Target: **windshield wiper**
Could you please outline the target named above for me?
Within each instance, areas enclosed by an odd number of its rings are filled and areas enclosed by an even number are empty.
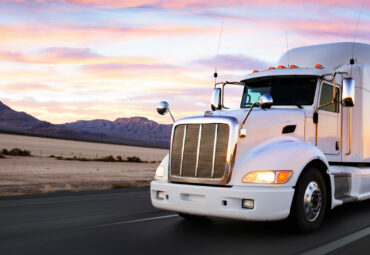
[[[298,104],[296,105],[299,109],[303,109],[302,105]]]

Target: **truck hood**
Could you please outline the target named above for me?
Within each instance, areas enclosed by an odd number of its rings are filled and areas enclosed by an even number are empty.
[[[247,134],[245,138],[239,138],[238,145],[238,154],[243,153],[254,148],[255,147],[273,140],[281,138],[300,140],[304,141],[305,109],[291,108],[272,108],[267,110],[263,110],[259,108],[254,108],[245,123],[245,127]],[[245,117],[249,110],[249,109],[243,109],[223,111],[217,111],[213,113],[213,116],[231,116],[236,117],[240,125],[241,125]],[[294,132],[283,134],[283,129],[287,126],[295,126]]]
[[[246,137],[243,138],[239,137],[239,129],[233,130],[237,144],[237,155],[246,153],[260,146],[263,146],[270,142],[277,140],[299,140],[304,141],[305,137],[305,117],[307,114],[311,114],[312,110],[308,107],[301,109],[294,107],[273,107],[271,109],[265,110],[258,108],[253,109],[246,122],[245,121]],[[218,117],[231,117],[236,119],[240,127],[250,108],[244,108],[246,109],[226,110],[222,110],[210,112],[207,112],[206,116],[194,116],[182,119],[176,122],[185,124],[193,121],[197,122],[197,118],[201,122],[208,119],[212,123]],[[283,133],[283,129],[288,126],[295,126],[293,132]]]

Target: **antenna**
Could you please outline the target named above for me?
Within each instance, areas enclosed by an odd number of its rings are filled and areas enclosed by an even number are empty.
[[[217,58],[219,55],[219,54],[221,43],[223,31],[224,21],[222,21],[220,32],[218,44],[216,58],[216,63],[214,75],[215,80],[215,84],[217,83],[217,79],[218,75],[217,70]]]
[[[286,41],[287,54],[288,66],[289,68],[290,62],[289,50],[288,41],[288,35],[287,31],[285,31]]]
[[[353,42],[352,47],[352,58],[350,60],[351,69],[350,76],[352,76],[352,67],[355,61],[354,58],[354,53],[357,39],[358,31],[359,24],[361,19],[361,15],[365,4],[365,0],[363,0],[361,6],[361,7],[356,24],[356,28],[355,29]]]

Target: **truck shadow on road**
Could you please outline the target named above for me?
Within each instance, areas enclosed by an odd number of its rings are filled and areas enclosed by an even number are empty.
[[[249,236],[249,235],[265,237],[270,236],[295,236],[299,233],[295,227],[294,221],[290,219],[280,221],[266,222],[251,222],[245,221],[224,219],[211,217],[202,217],[195,219],[182,219],[178,221],[174,227],[177,231],[180,230],[184,233],[197,233],[201,236],[203,234],[210,235],[218,235]],[[321,228],[316,232],[307,234],[307,236],[320,235],[329,232],[333,232],[345,234],[348,232],[352,232],[358,229],[364,228],[370,226],[370,201],[359,202],[347,204],[334,209],[328,214]]]
[[[365,202],[354,203],[339,207],[333,210],[325,220],[321,228],[315,232],[303,235],[297,231],[292,220],[286,220],[274,222],[252,222],[214,218],[202,218],[195,220],[180,219],[175,221],[167,230],[171,237],[174,243],[178,243],[179,239],[183,243],[191,244],[191,247],[184,246],[183,249],[194,247],[207,247],[207,254],[224,254],[220,251],[230,250],[237,254],[247,253],[250,254],[298,254],[315,248],[338,239],[349,234],[365,228],[370,225],[370,201],[363,201]]]

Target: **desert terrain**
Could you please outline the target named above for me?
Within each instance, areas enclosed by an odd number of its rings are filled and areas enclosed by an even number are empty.
[[[151,148],[83,142],[55,139],[33,137],[14,135],[0,134],[0,150],[5,149],[9,150],[16,148],[31,151],[31,156],[27,157],[6,155],[5,158],[0,158],[0,194],[4,195],[11,194],[21,194],[47,192],[62,190],[82,190],[119,188],[148,185],[153,178],[155,170],[158,165],[160,160],[168,153],[168,150]],[[108,156],[120,156],[124,159],[135,156],[145,162],[110,162],[94,161],[97,159],[106,157]],[[70,160],[65,160],[65,158],[81,158],[88,159],[88,161]],[[62,158],[62,160],[55,159]]]

